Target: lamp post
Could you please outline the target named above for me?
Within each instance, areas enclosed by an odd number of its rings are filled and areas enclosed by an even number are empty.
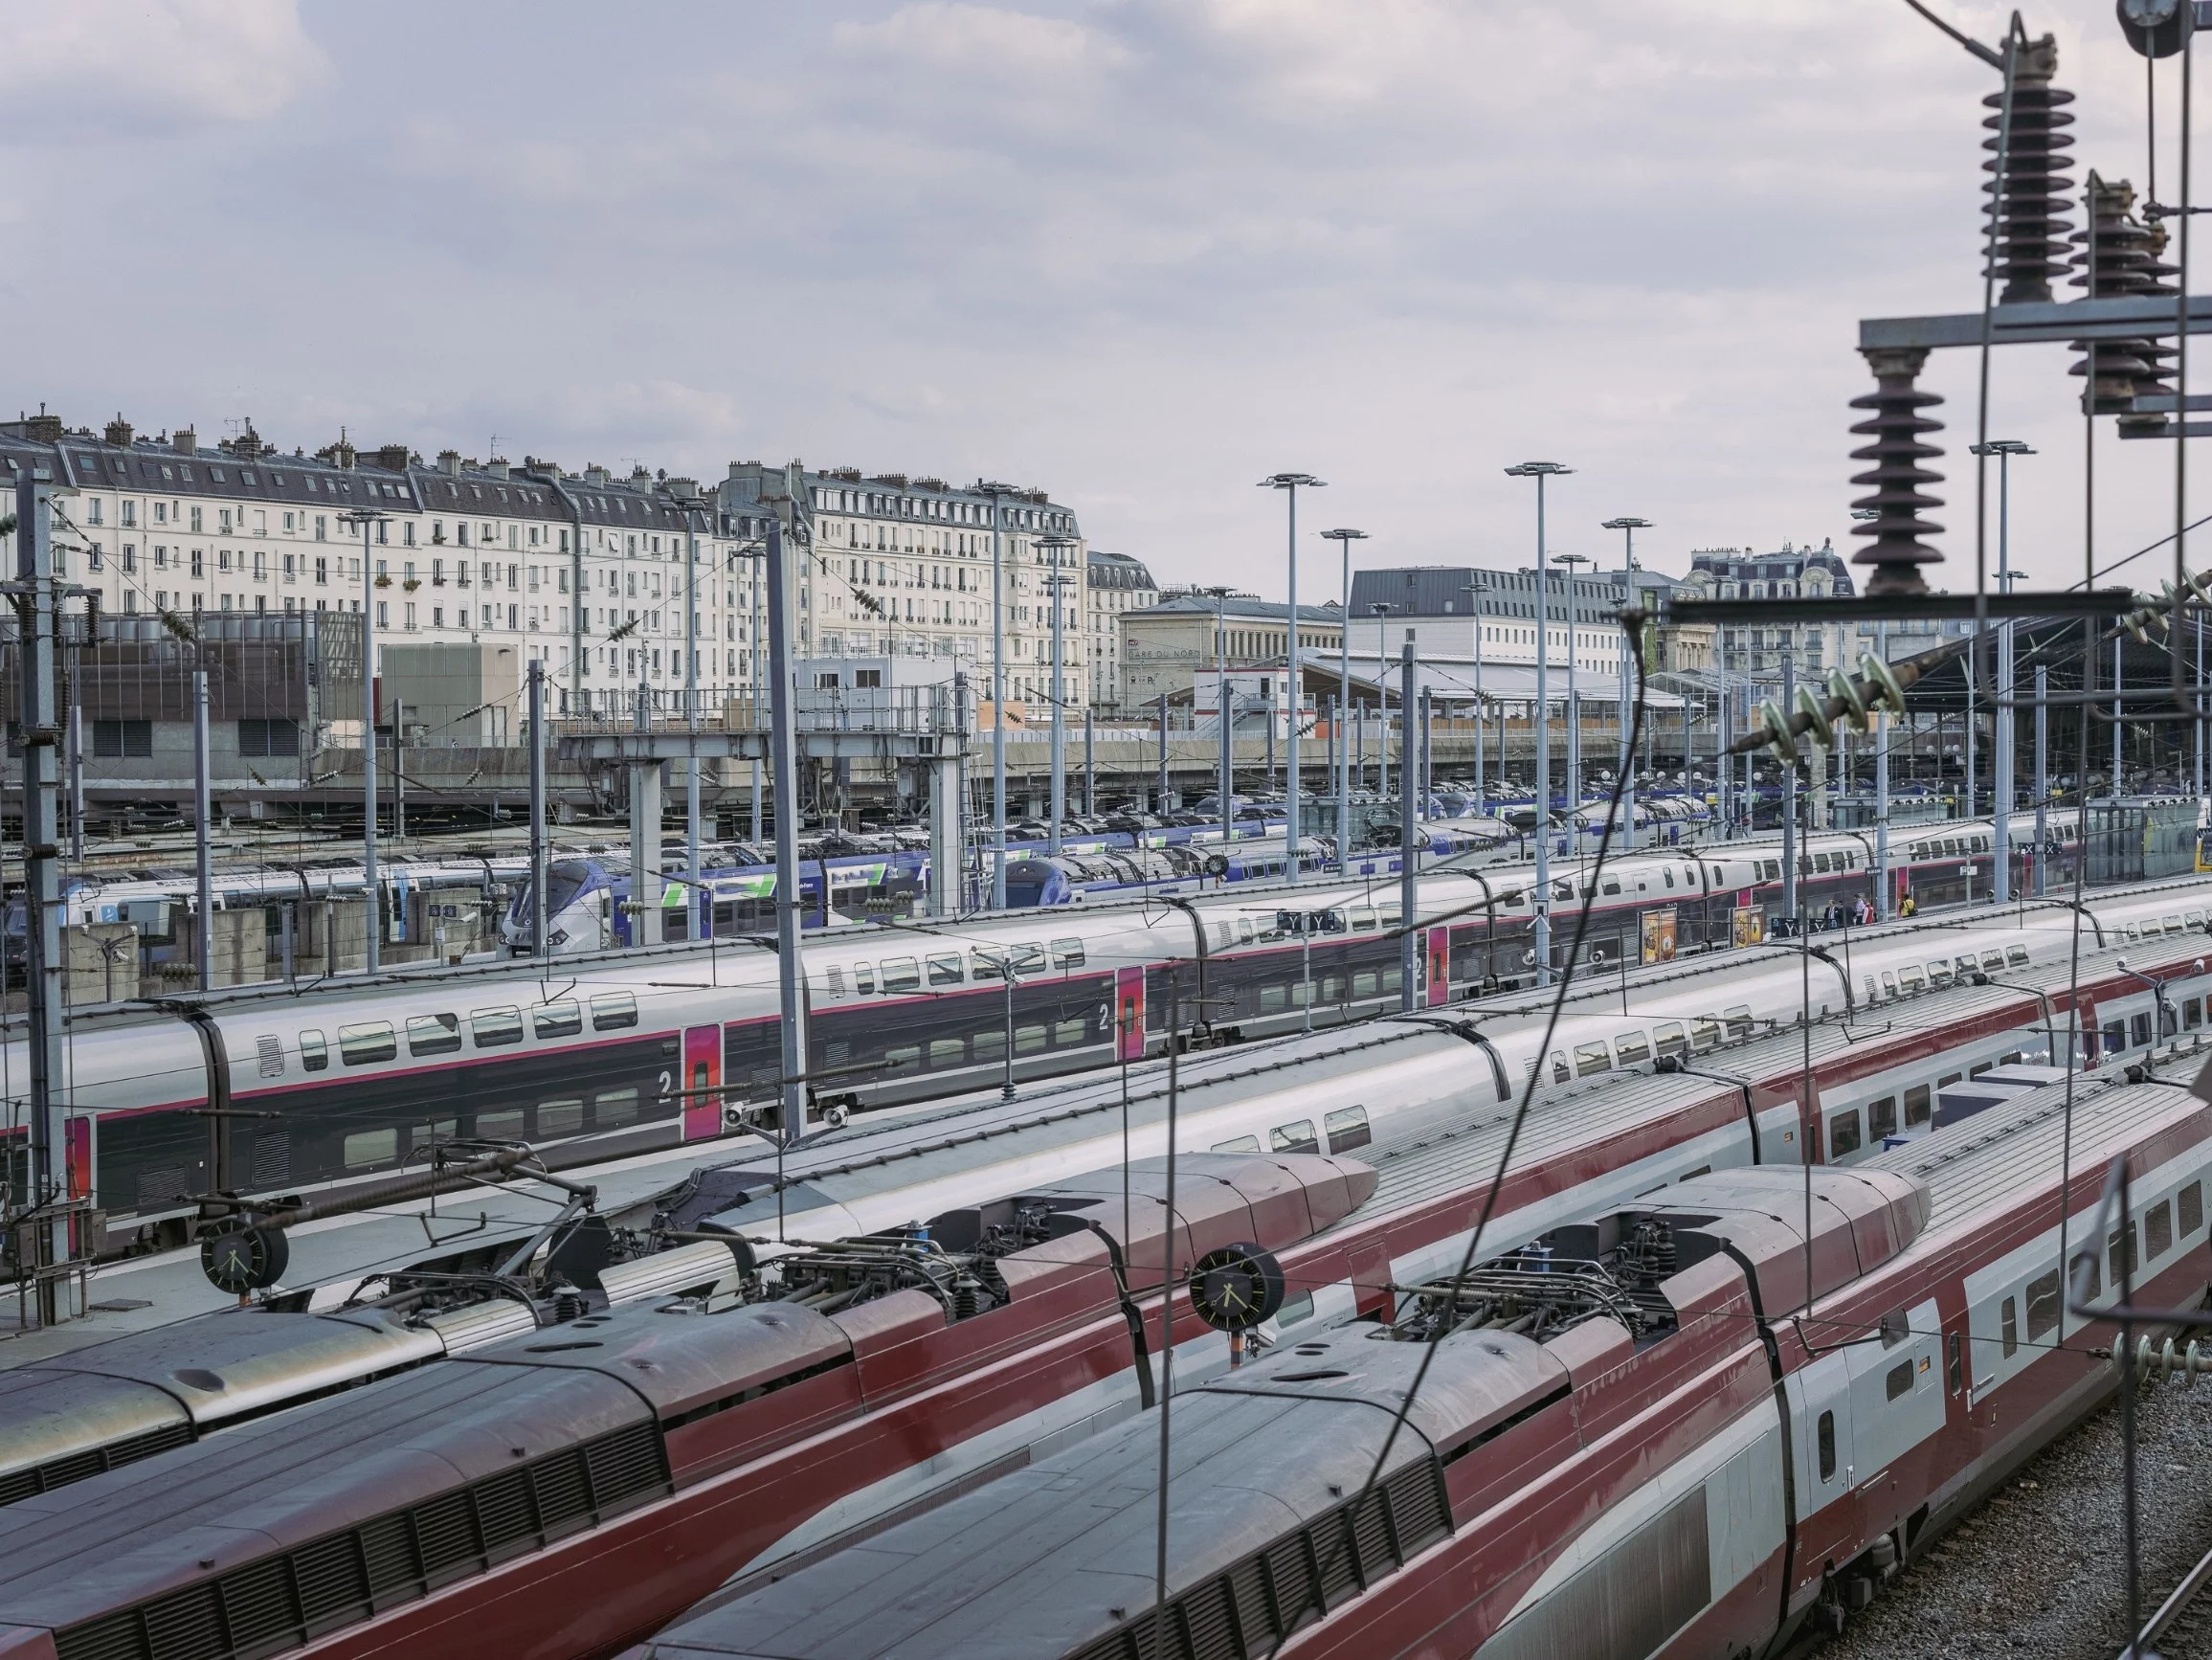
[[[1534,910],[1536,969],[1538,984],[1551,984],[1549,817],[1550,796],[1548,707],[1548,658],[1549,608],[1545,532],[1546,481],[1551,477],[1567,475],[1574,470],[1552,461],[1529,461],[1504,469],[1508,476],[1535,478],[1537,501],[1536,527],[1538,612],[1535,727],[1536,819],[1537,848],[1536,866],[1537,902]]]
[[[1626,653],[1628,648],[1624,638],[1620,672],[1618,719],[1622,785],[1621,794],[1624,821],[1619,828],[1623,851],[1631,851],[1635,848],[1633,761],[1628,750],[1632,719],[1630,693],[1630,665]],[[1622,577],[1626,602],[1634,602],[1634,573],[1637,568],[1632,548],[1635,529],[1652,527],[1652,522],[1630,516],[1620,516],[1603,522],[1601,527],[1621,530],[1624,535]],[[1684,724],[1684,773],[1690,771],[1687,702],[1686,698]]]
[[[1567,594],[1567,641],[1569,653],[1567,708],[1568,716],[1567,744],[1568,820],[1571,851],[1578,858],[1581,842],[1579,817],[1583,789],[1579,751],[1580,715],[1576,680],[1578,657],[1578,594],[1575,587],[1578,567],[1594,565],[1594,560],[1588,555],[1565,553],[1553,557],[1566,569],[1565,579]]]
[[[365,971],[373,974],[380,969],[381,899],[376,844],[377,832],[376,674],[374,637],[375,608],[370,527],[389,522],[391,515],[377,508],[350,509],[338,515],[340,523],[360,527],[363,548],[362,662],[364,722],[364,887],[367,909]],[[331,949],[325,941],[326,956]]]
[[[1468,594],[1472,620],[1474,677],[1474,737],[1473,758],[1476,811],[1479,816],[1486,807],[1485,775],[1485,713],[1483,700],[1484,629],[1483,596],[1486,594],[1488,584],[1478,576],[1477,580],[1462,585],[1462,592]]]
[[[1301,880],[1301,805],[1300,714],[1302,703],[1297,573],[1296,505],[1298,488],[1326,488],[1325,482],[1309,474],[1285,472],[1273,475],[1260,482],[1260,486],[1285,491],[1287,512],[1287,578],[1286,677],[1288,684],[1289,716],[1285,741],[1286,879],[1293,886]]]
[[[993,745],[993,832],[992,908],[1003,910],[1006,905],[1006,759],[1004,715],[1006,689],[1004,651],[1003,497],[1013,492],[1012,485],[979,481],[975,492],[989,497],[992,504],[992,565],[994,583],[992,609],[993,641],[992,691],[994,715]]]
[[[1994,726],[1993,790],[1994,903],[2003,906],[2011,897],[2009,823],[2014,793],[2013,659],[2014,643],[2013,624],[2007,620],[1999,624]],[[2009,593],[2014,578],[2009,564],[2009,461],[2014,457],[2037,453],[2024,441],[2007,439],[1971,446],[1974,454],[1998,456],[2000,463],[1999,572],[2000,593]],[[1969,817],[1972,812],[1970,782]]]
[[[1224,848],[1233,836],[1233,724],[1231,718],[1225,615],[1225,599],[1233,590],[1218,585],[1201,591],[1215,597],[1217,622],[1216,635],[1218,684],[1218,810]]]
[[[1348,874],[1351,853],[1349,833],[1352,771],[1347,728],[1350,682],[1349,658],[1350,542],[1368,538],[1365,532],[1354,528],[1339,527],[1321,532],[1325,538],[1339,541],[1342,566],[1342,591],[1340,602],[1340,691],[1335,716],[1335,745],[1337,764],[1335,826],[1339,874]]]
[[[1388,797],[1388,691],[1387,679],[1388,665],[1382,619],[1393,609],[1387,602],[1371,602],[1370,608],[1377,621],[1377,698],[1378,763],[1377,796]]]
[[[1057,857],[1062,849],[1062,823],[1065,813],[1065,739],[1062,639],[1062,591],[1074,581],[1061,570],[1064,550],[1080,545],[1075,539],[1055,534],[1034,539],[1034,547],[1049,551],[1052,568],[1044,582],[1051,594],[1051,676],[1050,811],[1049,852]]]

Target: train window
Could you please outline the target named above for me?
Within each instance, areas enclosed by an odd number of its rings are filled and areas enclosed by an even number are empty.
[[[1323,1122],[1329,1153],[1336,1154],[1370,1144],[1373,1140],[1368,1114],[1364,1107],[1354,1107],[1328,1112]]]
[[[1993,1063],[1981,1063],[1970,1066],[1968,1072],[1969,1078],[1977,1078],[1985,1074],[1991,1069]]]
[[[1898,1129],[1896,1097],[1886,1096],[1872,1102],[1866,1110],[1869,1134],[1877,1139],[1895,1134]]]
[[[1012,947],[1012,966],[1017,976],[1024,976],[1044,973],[1047,967],[1046,948],[1039,942],[1027,942]]]
[[[1608,877],[1602,884],[1601,892],[1606,895],[1619,895],[1621,891],[1620,881],[1617,877]]]
[[[1880,977],[1885,997],[1894,997],[1899,994],[1899,980],[1897,976],[1888,970],[1882,970]]]
[[[2163,918],[2165,931],[2170,934],[2175,934],[2186,931],[2184,922],[2178,916],[2170,915]]]
[[[1665,886],[1672,889],[1676,885],[1673,870],[1669,867],[1663,867],[1662,874]]]
[[[2108,1257],[2111,1278],[2116,1287],[2121,1281],[2124,1274],[2133,1274],[2136,1268],[2135,1252],[2135,1228],[2132,1220],[2122,1227],[2111,1230],[2108,1235]]]
[[[540,1103],[537,1109],[536,1133],[540,1138],[574,1134],[582,1129],[585,1105],[580,1097]]]
[[[638,1024],[638,1013],[635,995],[630,993],[596,994],[590,1000],[593,1032],[633,1027]]]
[[[410,1131],[410,1149],[433,1148],[440,1143],[452,1140],[458,1133],[458,1120],[448,1118],[412,1127]]]
[[[523,1041],[524,1031],[520,1009],[511,1006],[473,1010],[470,1019],[474,1045],[480,1049],[519,1043]]]
[[[420,1057],[458,1051],[461,1045],[458,1016],[452,1014],[410,1017],[406,1021],[410,1057]]]
[[[962,963],[959,954],[955,953],[930,954],[927,959],[927,983],[932,987],[955,985],[963,982]]]
[[[1248,1134],[1214,1145],[1210,1150],[1218,1153],[1260,1153],[1261,1147],[1258,1136]]]
[[[1718,1046],[1723,1038],[1721,1023],[1717,1019],[1707,1017],[1694,1017],[1690,1022],[1691,1036],[1693,1047],[1700,1052],[1707,1051]]]
[[[1064,969],[1084,966],[1086,960],[1084,943],[1081,938],[1061,938],[1051,941],[1052,955],[1055,966]],[[1241,939],[1248,944],[1252,937],[1251,924],[1248,919],[1240,919],[1239,927]]]
[[[1555,1050],[1551,1054],[1551,1064],[1553,1081],[1559,1083],[1571,1081],[1572,1073],[1564,1052]]]
[[[1375,911],[1372,908],[1354,906],[1350,909],[1350,926],[1352,931],[1364,931],[1375,929],[1378,925]]]
[[[594,1124],[600,1128],[607,1128],[634,1121],[639,1113],[639,1090],[632,1088],[619,1090],[598,1092],[594,1097],[593,1106]]]
[[[1948,1335],[1947,1348],[1947,1387],[1950,1394],[1955,1397],[1963,1390],[1964,1373],[1961,1335],[1954,1331]]]
[[[1929,983],[1936,989],[1942,989],[1951,985],[1953,977],[1953,969],[1948,961],[1937,960],[1930,962],[1927,966]]]
[[[1594,1041],[1575,1045],[1574,1052],[1576,1076],[1586,1076],[1608,1070],[1611,1066],[1611,1057],[1607,1044],[1602,1041]]]
[[[1856,1109],[1832,1115],[1829,1121],[1828,1159],[1832,1162],[1859,1150],[1862,1144],[1860,1116]]]
[[[571,1000],[561,1000],[538,1007],[531,1012],[534,1036],[540,1040],[579,1035],[582,1030],[581,1005]]]
[[[921,972],[917,959],[910,957],[882,959],[879,966],[883,990],[887,994],[918,991],[921,987]]]
[[[1656,1052],[1662,1056],[1678,1056],[1688,1052],[1688,1041],[1681,1022],[1669,1021],[1657,1024],[1653,1029]]]
[[[2102,1034],[2102,1048],[2107,1056],[2115,1055],[2126,1047],[2126,1023],[2122,1021],[2111,1021],[2104,1026]]]
[[[2030,961],[2030,954],[2024,946],[2013,945],[2005,949],[2004,955],[2006,962],[2013,966],[2027,966]]]
[[[1620,1065],[1625,1067],[1650,1059],[1650,1047],[1647,1036],[1640,1030],[1617,1034],[1614,1043]]]
[[[2202,1001],[2196,997],[2184,1000],[2181,1006],[2182,1026],[2186,1029],[2197,1029],[2202,1025]]]
[[[2136,1046],[2148,1046],[2153,1040],[2151,1016],[2147,1013],[2139,1013],[2130,1017],[2129,1021],[2132,1043]]]
[[[382,1129],[358,1132],[347,1134],[343,1141],[343,1160],[347,1169],[358,1169],[393,1161],[397,1155],[397,1127],[388,1127]]]
[[[2185,914],[2187,924],[2192,927],[2204,927],[2206,920],[2206,913],[2201,909],[2190,909]]]
[[[1981,953],[1980,963],[1981,968],[1986,971],[2001,970],[2006,964],[2002,951],[1992,950]]]
[[[2126,924],[2124,931],[2127,938],[2132,941],[2141,939],[2140,926],[2136,923],[2132,921]]]
[[[1080,966],[1084,959],[1083,945],[1081,940],[1056,940],[1054,944],[1055,954],[1061,966]],[[1239,917],[1236,923],[1240,943],[1252,944],[1256,935],[1253,924],[1249,917]],[[1072,956],[1062,953],[1071,950]]]
[[[521,1108],[476,1114],[472,1133],[479,1138],[493,1140],[522,1140],[525,1134],[525,1112]]]
[[[1888,1401],[1894,1402],[1910,1394],[1913,1388],[1914,1369],[1912,1361],[1908,1359],[1890,1368],[1886,1375],[1885,1387]]]
[[[1751,1036],[1754,1024],[1753,1013],[1749,1005],[1735,1005],[1723,1010],[1722,1016],[1728,1026],[1729,1034],[1732,1038],[1742,1038]]]
[[[972,980],[995,980],[1004,978],[1003,965],[997,953],[979,949],[972,949],[970,953],[970,976]]]
[[[1927,989],[1927,980],[1918,965],[1906,965],[1897,970],[1897,977],[1900,985],[1907,994],[1917,994]]]
[[[389,1022],[376,1021],[341,1025],[338,1032],[341,1053],[346,1065],[358,1066],[396,1059],[397,1047],[394,1029]]]
[[[1837,1470],[1837,1456],[1834,1411],[1822,1411],[1817,1422],[1817,1435],[1820,1480],[1824,1483],[1834,1478]]]
[[[1708,866],[1709,886],[1717,888],[1723,880],[1721,871],[1718,866]]]
[[[866,962],[858,962],[852,965],[855,991],[859,994],[866,995],[873,994],[876,988],[873,965]]]
[[[2162,1200],[2146,1211],[2144,1222],[2144,1248],[2146,1260],[2155,1260],[2164,1255],[2171,1249],[2173,1242],[2172,1212],[2170,1201]]]
[[[1319,1153],[1319,1144],[1312,1120],[1301,1120],[1273,1128],[1269,1133],[1269,1150],[1280,1153]]]
[[[2181,1188],[2178,1196],[2178,1219],[2179,1230],[2184,1238],[2192,1236],[2202,1229],[2204,1223],[2201,1182],[2194,1181]]]
[[[1374,972],[1361,971],[1352,975],[1352,995],[1355,999],[1372,998],[1378,995],[1378,976]]]
[[[1955,965],[1957,979],[1963,984],[1968,977],[1979,972],[1980,965],[1978,959],[1972,953],[1963,953],[1955,958]]]
[[[2055,1331],[2059,1324],[2061,1274],[2054,1268],[2031,1282],[2026,1286],[2027,1338],[2032,1344]]]
[[[298,1041],[302,1069],[309,1071],[318,1071],[328,1068],[327,1044],[324,1034],[321,1030],[308,1029],[301,1031]]]
[[[2000,1329],[2002,1355],[2005,1358],[2011,1358],[2016,1353],[2019,1342],[2019,1331],[2017,1298],[2010,1296],[2003,1298],[2000,1307]]]
[[[1829,855],[1824,852],[1815,852],[1812,857],[1813,868],[1815,872],[1824,874],[1831,872],[1831,864]]]

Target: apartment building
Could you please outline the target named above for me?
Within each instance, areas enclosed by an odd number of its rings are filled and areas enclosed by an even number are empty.
[[[1121,617],[1127,613],[1148,609],[1159,603],[1159,591],[1146,565],[1130,556],[1095,550],[1088,553],[1085,621],[1091,668],[1090,697],[1094,706],[1113,707],[1120,703],[1122,691]]]
[[[1198,681],[1225,659],[1231,670],[1264,668],[1288,655],[1289,607],[1247,594],[1211,594],[1191,590],[1170,591],[1153,606],[1120,614],[1121,698],[1124,708],[1143,709],[1163,694],[1177,698],[1191,695]],[[1307,661],[1333,661],[1342,641],[1339,609],[1332,604],[1299,607],[1299,646]]]

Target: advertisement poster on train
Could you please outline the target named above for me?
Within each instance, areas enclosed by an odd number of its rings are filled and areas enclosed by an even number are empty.
[[[1670,962],[1675,959],[1677,947],[1677,909],[1673,906],[1644,910],[1642,915],[1642,962],[1645,965]]]
[[[1764,943],[1767,923],[1763,909],[1756,906],[1737,907],[1733,911],[1732,941],[1734,947],[1739,948]]]

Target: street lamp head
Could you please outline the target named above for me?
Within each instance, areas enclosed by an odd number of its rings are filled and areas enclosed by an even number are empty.
[[[1872,520],[1880,517],[1880,510],[1872,508],[1851,509],[1850,516],[1855,520]]]
[[[1310,474],[1286,472],[1273,475],[1259,482],[1259,487],[1294,489],[1299,486],[1315,487],[1326,487],[1325,482]]]
[[[337,515],[340,523],[349,525],[366,525],[389,522],[391,517],[390,513],[375,507],[347,508]]]
[[[1503,469],[1508,476],[1520,477],[1539,477],[1559,476],[1572,473],[1575,469],[1551,461],[1525,461]]]
[[[1560,552],[1552,554],[1553,561],[1556,564],[1572,566],[1594,564],[1592,556],[1577,553]]]
[[[1368,533],[1355,528],[1344,527],[1337,527],[1319,532],[1324,539],[1334,539],[1344,544],[1356,539],[1368,539]]]
[[[1638,517],[1628,516],[1620,516],[1602,522],[1601,528],[1628,530],[1653,527],[1652,522]]]
[[[2037,453],[2029,444],[2022,440],[2001,439],[1971,445],[1969,452],[1977,455],[2025,456]]]

